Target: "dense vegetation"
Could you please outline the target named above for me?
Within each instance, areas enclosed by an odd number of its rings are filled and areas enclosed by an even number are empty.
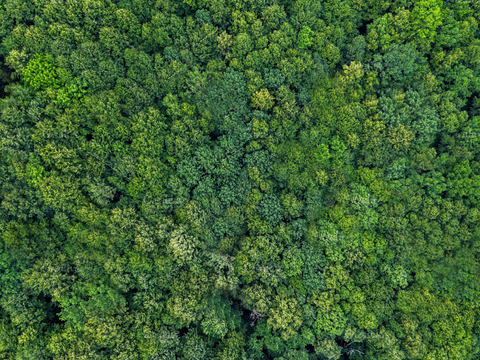
[[[480,1],[474,0],[0,0],[0,359],[167,360],[353,359],[402,360],[480,359]]]

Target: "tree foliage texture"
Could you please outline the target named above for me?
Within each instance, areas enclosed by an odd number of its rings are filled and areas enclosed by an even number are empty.
[[[478,1],[428,0],[403,1],[305,0],[2,0],[0,8],[0,360],[58,360],[313,360],[340,359],[391,360],[480,360],[480,6]]]

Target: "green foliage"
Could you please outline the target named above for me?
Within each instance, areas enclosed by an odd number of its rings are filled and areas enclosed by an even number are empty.
[[[96,0],[60,1],[3,0],[0,11],[0,359],[222,359],[226,360],[321,359],[446,359],[473,360],[479,358],[480,272],[480,42],[478,30],[480,9],[478,1],[352,1]]]
[[[87,88],[88,86],[85,80],[86,79],[75,77],[72,81],[68,83],[63,87],[58,90],[57,98],[54,102],[61,107],[67,107],[75,100],[83,100],[83,98],[88,92]]]
[[[418,37],[423,38],[427,38],[431,41],[434,41],[436,34],[436,29],[442,25],[442,21],[446,13],[443,7],[443,0],[422,0],[416,2],[411,14],[411,20],[413,25],[413,29]]]
[[[319,337],[323,334],[330,336],[340,336],[344,332],[344,328],[346,324],[346,320],[343,311],[337,305],[336,307],[327,311],[323,310],[319,310],[314,326],[316,332]]]
[[[41,165],[41,161],[39,157],[32,153],[29,158],[29,161],[26,166],[26,170],[27,180],[30,185],[34,187],[39,187],[39,183],[41,182],[45,175],[45,168]]]
[[[283,213],[280,201],[275,195],[266,194],[262,200],[259,205],[258,211],[266,220],[276,226],[283,218],[282,213]]]
[[[401,87],[412,86],[415,82],[415,77],[420,76],[426,61],[415,49],[408,45],[399,45],[381,57],[381,63],[379,60],[376,66],[380,71],[380,75],[382,79],[382,85],[393,84]],[[374,58],[376,63],[379,57]]]
[[[297,46],[298,48],[303,49],[310,47],[313,43],[313,37],[314,33],[312,29],[311,28],[307,26],[303,26],[299,33],[298,32]]]
[[[285,78],[280,71],[281,70],[275,69],[265,69],[264,74],[265,84],[270,88],[277,89],[282,85],[284,84]]]
[[[50,87],[53,88],[57,88],[61,86],[57,69],[55,65],[54,57],[50,54],[36,54],[34,58],[30,60],[25,68],[22,72],[23,79],[26,84],[36,90],[44,90]]]
[[[315,159],[319,162],[324,162],[329,159],[333,159],[335,163],[341,163],[342,157],[347,149],[346,145],[340,140],[338,136],[334,136],[329,142],[323,142],[319,144],[315,150],[314,155]]]
[[[56,98],[53,102],[62,108],[68,107],[75,100],[81,100],[87,92],[87,83],[85,79],[81,77],[76,77],[70,80],[71,76],[70,72],[57,68],[55,64],[54,57],[50,54],[36,54],[34,58],[29,61],[22,73],[24,83],[36,90],[57,89]]]
[[[283,256],[282,262],[285,268],[285,273],[287,276],[294,277],[302,274],[302,269],[303,265],[302,254],[300,249],[294,248],[290,248],[284,251]]]

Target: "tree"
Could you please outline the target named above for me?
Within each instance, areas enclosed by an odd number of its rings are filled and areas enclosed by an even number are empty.
[[[252,95],[252,106],[259,109],[263,111],[267,110],[267,111],[272,108],[274,104],[274,100],[273,96],[269,93],[267,89],[262,89]]]
[[[348,1],[102,0],[4,0],[0,5],[0,359],[263,359],[464,359],[478,359],[480,219],[480,162],[479,2],[423,0],[411,2]]]
[[[442,9],[443,4],[443,0],[437,0],[433,1],[429,0],[423,0],[416,3],[411,13],[411,19],[413,26],[413,31],[415,31],[416,35],[422,38],[427,38],[431,41],[434,41],[437,27],[442,25],[442,21],[446,13],[444,9]]]
[[[303,49],[307,48],[313,44],[313,40],[312,38],[314,34],[314,32],[307,26],[303,26],[298,35],[297,46],[298,48]]]
[[[36,90],[45,90],[50,87],[54,88],[58,88],[61,83],[58,72],[54,64],[54,58],[49,54],[36,54],[36,56],[28,62],[26,68],[21,72],[25,83]]]

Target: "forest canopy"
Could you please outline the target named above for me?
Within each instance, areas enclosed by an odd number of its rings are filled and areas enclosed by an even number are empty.
[[[0,359],[31,360],[346,360],[479,360],[480,352],[480,0],[0,0]]]

